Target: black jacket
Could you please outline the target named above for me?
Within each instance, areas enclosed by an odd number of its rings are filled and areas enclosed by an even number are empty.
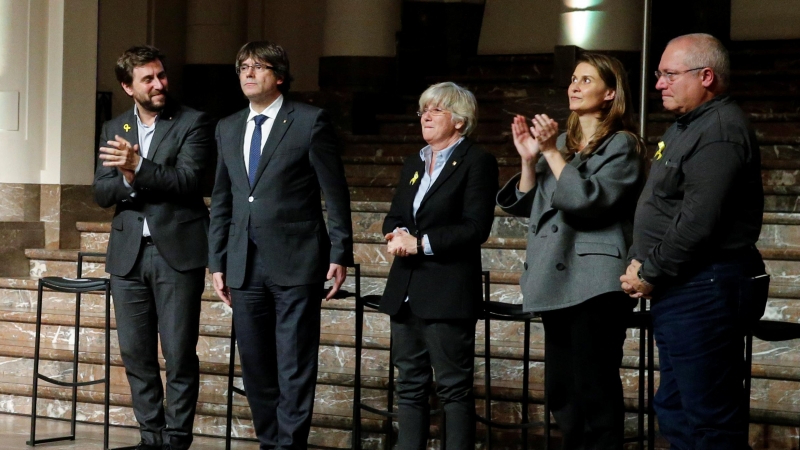
[[[390,315],[396,315],[408,295],[410,308],[416,316],[426,319],[461,319],[476,318],[480,315],[482,296],[481,269],[481,245],[489,236],[494,218],[495,194],[498,188],[498,166],[495,157],[483,151],[468,139],[464,139],[454,150],[438,177],[424,197],[414,220],[413,202],[421,182],[410,183],[415,173],[425,173],[425,162],[416,154],[406,160],[390,210],[383,224],[384,235],[398,227],[407,227],[413,236],[427,235],[434,255],[419,254],[407,257],[395,257],[379,309]]]

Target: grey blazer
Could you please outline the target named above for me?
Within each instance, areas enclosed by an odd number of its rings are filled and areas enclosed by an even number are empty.
[[[636,139],[628,134],[618,133],[608,138],[588,159],[577,155],[567,164],[557,181],[543,157],[536,164],[536,186],[518,199],[516,188],[521,174],[516,175],[498,192],[497,203],[503,210],[513,215],[530,217],[526,259],[520,282],[525,310],[537,312],[559,309],[575,305],[602,294],[621,290],[619,278],[626,270],[626,254],[632,239],[632,221],[637,200],[644,182],[643,158],[636,152]],[[565,147],[566,135],[562,133],[557,142],[558,149]]]

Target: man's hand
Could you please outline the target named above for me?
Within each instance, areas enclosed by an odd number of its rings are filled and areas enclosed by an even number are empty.
[[[327,280],[334,279],[334,283],[325,298],[326,301],[331,299],[339,290],[346,278],[346,270],[345,266],[333,263],[331,263],[329,270],[327,274]]]
[[[402,257],[417,254],[417,238],[406,231],[398,228],[391,233],[388,233],[385,237],[388,242],[388,252],[393,255]]]
[[[231,306],[230,288],[225,284],[225,277],[224,273],[220,272],[216,272],[212,274],[213,287],[215,291],[218,296],[226,305]]]
[[[103,159],[103,167],[116,167],[131,185],[135,175],[135,171],[138,166],[140,158],[138,144],[132,145],[125,139],[115,134],[115,140],[107,141],[108,147],[100,147],[100,159]]]
[[[620,277],[621,285],[622,289],[632,298],[648,298],[653,289],[653,285],[642,283],[638,276],[638,272],[641,267],[642,263],[634,259],[631,262],[627,269],[625,274]]]

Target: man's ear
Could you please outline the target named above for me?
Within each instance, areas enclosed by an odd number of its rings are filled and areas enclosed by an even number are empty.
[[[127,85],[123,82],[120,82],[121,86],[128,96],[133,96],[133,92],[134,92],[131,86]]]
[[[701,78],[702,76],[701,82],[704,88],[709,88],[716,81],[718,81],[717,77],[712,68],[702,68],[701,71]]]

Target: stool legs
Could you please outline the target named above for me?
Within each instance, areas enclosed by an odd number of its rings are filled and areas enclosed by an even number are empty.
[[[32,394],[31,426],[30,439],[26,445],[34,446],[36,443],[35,435],[37,411],[38,391],[38,376],[39,370],[40,348],[41,321],[43,292],[43,286],[40,282],[38,288],[35,340],[34,361],[33,373]]]
[[[234,389],[235,362],[236,342],[235,328],[232,322],[231,327],[229,368],[228,375],[227,411],[226,422],[225,450],[230,450],[232,435],[232,404]]]

